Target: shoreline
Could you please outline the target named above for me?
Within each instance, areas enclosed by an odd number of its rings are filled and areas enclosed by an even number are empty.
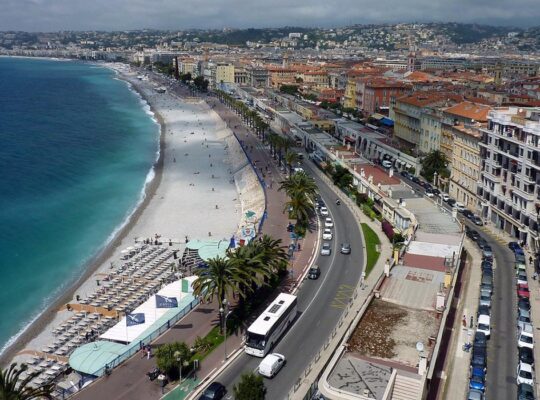
[[[127,85],[128,89],[136,92],[149,106],[160,126],[159,141],[159,155],[149,171],[154,171],[154,178],[144,186],[143,199],[130,215],[121,228],[107,244],[82,267],[82,274],[72,282],[67,282],[67,288],[38,315],[0,355],[0,366],[6,367],[13,359],[26,345],[40,334],[54,319],[59,309],[74,298],[75,293],[106,261],[112,257],[128,234],[137,223],[159,187],[163,177],[165,150],[166,146],[165,139],[166,125],[163,119],[141,90],[121,76],[123,75],[116,70],[115,78],[123,80]],[[101,67],[115,70],[107,65],[100,65]]]

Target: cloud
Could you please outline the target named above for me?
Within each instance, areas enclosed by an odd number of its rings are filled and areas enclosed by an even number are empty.
[[[334,26],[364,23],[448,21],[502,25],[524,26],[537,24],[540,19],[538,0],[381,0],[375,2],[371,0],[264,0],[127,0],[2,0],[2,12],[0,16],[0,30],[46,31],[69,30],[116,30],[150,28],[173,29],[199,28],[301,26]]]

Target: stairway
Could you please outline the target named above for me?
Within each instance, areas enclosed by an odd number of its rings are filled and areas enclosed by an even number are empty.
[[[391,400],[417,400],[421,399],[422,391],[420,387],[421,380],[414,377],[405,375],[398,373],[396,376],[392,392]]]

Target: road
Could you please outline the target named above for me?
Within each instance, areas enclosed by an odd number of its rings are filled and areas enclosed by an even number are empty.
[[[517,297],[515,286],[514,255],[506,246],[502,245],[493,237],[485,232],[466,218],[460,217],[461,221],[471,228],[479,232],[480,236],[490,245],[493,251],[496,264],[494,271],[494,292],[492,300],[491,319],[491,337],[488,343],[488,362],[486,380],[486,398],[493,400],[505,400],[517,398],[516,372],[518,356],[516,331],[517,311]],[[403,177],[399,177],[405,182],[422,193],[424,192],[422,187]],[[442,203],[447,209],[452,210],[447,204]]]
[[[287,363],[274,379],[264,379],[267,390],[267,399],[275,400],[286,399],[289,391],[327,339],[336,325],[360,278],[364,259],[361,233],[357,224],[352,222],[355,218],[345,205],[337,206],[334,202],[336,197],[325,184],[312,174],[317,182],[322,197],[326,203],[334,222],[334,237],[332,241],[333,246],[331,256],[319,256],[315,262],[321,269],[321,275],[318,280],[306,280],[298,294],[298,303],[299,315],[290,329],[272,351],[285,355]],[[216,380],[227,386],[228,392],[227,398],[232,400],[233,386],[239,379],[242,373],[256,370],[262,359],[242,354]],[[351,242],[352,250],[351,255],[344,255],[339,252],[339,245],[343,242]],[[311,166],[305,162],[303,167],[309,174]]]

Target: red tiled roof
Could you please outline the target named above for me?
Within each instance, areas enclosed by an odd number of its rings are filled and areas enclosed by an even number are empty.
[[[446,268],[444,263],[445,261],[444,257],[436,257],[406,253],[403,257],[403,265],[410,267],[430,270],[434,271],[445,272]]]

